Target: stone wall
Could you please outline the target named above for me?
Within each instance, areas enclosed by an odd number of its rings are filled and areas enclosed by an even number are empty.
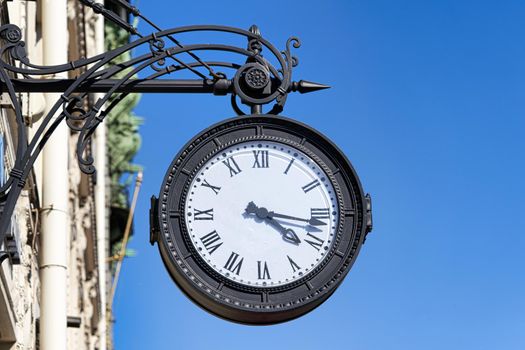
[[[95,202],[96,185],[91,178],[81,173],[77,165],[75,154],[77,134],[72,133],[69,141],[70,147],[69,163],[70,199],[69,211],[70,223],[68,275],[67,304],[68,317],[80,318],[80,328],[68,327],[68,349],[105,349],[106,345],[101,336],[107,333],[107,329],[101,329],[101,318],[106,306],[101,303],[101,293],[105,293],[106,287],[99,284],[99,270],[106,269],[107,264],[101,264],[97,255],[97,235],[107,236],[107,232],[97,232]],[[41,160],[35,164],[34,170],[18,202],[12,224],[12,230],[16,235],[20,250],[21,264],[13,264],[5,260],[0,268],[0,349],[38,349],[39,289],[39,236],[40,232],[39,215],[47,209],[41,207]],[[10,1],[0,0],[0,16],[3,25],[8,21],[21,27],[29,56],[31,61],[38,64],[42,62],[41,57],[43,43],[40,38],[39,7],[41,2],[16,0]],[[69,30],[69,61],[92,54],[95,37],[94,15],[90,11],[81,6],[80,2],[71,0],[68,4]],[[0,101],[0,133],[3,137],[5,151],[2,158],[7,173],[14,162],[13,154],[16,143],[16,133],[13,129],[14,122],[12,108],[4,97]],[[27,121],[29,134],[32,135],[39,125],[39,119],[42,115],[44,101],[41,94],[21,94],[24,116]]]

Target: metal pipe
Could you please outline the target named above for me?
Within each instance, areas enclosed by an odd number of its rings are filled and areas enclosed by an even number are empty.
[[[69,230],[69,211],[68,204],[69,188],[68,165],[69,134],[66,123],[62,123],[54,132],[43,150],[42,207],[42,223],[40,269],[41,294],[40,309],[41,314],[40,345],[41,350],[66,350],[67,338],[67,270]],[[67,27],[67,5],[66,0],[43,0],[41,5],[42,17],[43,64],[48,66],[60,64],[67,61],[68,44]],[[57,94],[46,94],[46,113],[58,98]]]
[[[122,266],[123,260],[126,254],[127,245],[129,238],[130,233],[138,197],[142,183],[143,177],[142,171],[138,171],[135,182],[135,187],[130,208],[122,242],[120,250],[118,254],[115,273],[111,287],[108,299],[107,319],[106,322],[110,325],[113,314],[113,303],[119,279],[120,273]]]
[[[107,319],[107,289],[108,279],[106,258],[109,254],[108,244],[109,240],[108,236],[109,232],[108,228],[109,224],[108,213],[108,185],[106,181],[107,177],[107,123],[103,123],[97,127],[94,141],[96,158],[96,167],[98,170],[96,174],[95,199],[96,217],[97,246],[99,294],[101,306],[98,328],[99,336],[98,350],[105,350],[111,346],[111,330],[108,326]],[[105,50],[104,41],[104,17],[93,14],[92,20],[95,21],[94,29],[95,49],[94,55],[102,54]],[[103,97],[101,94],[96,94],[94,100]],[[103,0],[97,2],[104,4]]]
[[[251,108],[251,113],[254,114],[262,114],[262,107],[263,106],[255,104],[257,105],[252,105]]]
[[[118,283],[123,260],[125,258],[127,246],[128,241],[137,201],[140,189],[142,183],[143,177],[142,171],[139,171],[136,177],[135,187],[130,208],[122,242],[118,257],[115,273],[112,285],[109,296],[108,305],[108,317],[112,317],[112,310],[113,302]]]

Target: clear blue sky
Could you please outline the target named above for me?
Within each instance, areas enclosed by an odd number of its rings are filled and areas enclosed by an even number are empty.
[[[186,298],[172,282],[161,261],[157,248],[148,244],[148,212],[150,195],[157,195],[165,170],[181,146],[193,135],[210,124],[234,115],[227,98],[202,95],[144,95],[135,113],[146,118],[141,129],[144,144],[135,161],[143,165],[145,172],[135,223],[135,235],[131,244],[139,255],[125,261],[116,299],[115,343],[118,349],[301,349],[340,348],[366,350],[525,349],[525,160],[525,3],[521,1],[446,0],[276,1],[156,1],[140,1],[140,10],[164,28],[193,24],[222,24],[246,28],[256,22],[264,35],[282,49],[288,36],[299,35],[304,45],[295,52],[301,61],[293,77],[330,84],[332,89],[308,95],[290,95],[284,114],[314,126],[334,140],[348,156],[359,173],[365,190],[373,195],[375,226],[345,282],[325,304],[303,318],[277,326],[253,327],[229,323],[206,313]]]

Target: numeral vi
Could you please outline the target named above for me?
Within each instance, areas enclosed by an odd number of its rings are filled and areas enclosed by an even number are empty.
[[[266,261],[265,260],[264,265],[261,261],[257,261],[258,269],[258,279],[260,280],[271,279]]]

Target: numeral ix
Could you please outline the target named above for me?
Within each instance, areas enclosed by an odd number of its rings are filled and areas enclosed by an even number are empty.
[[[212,209],[204,210],[201,211],[201,210],[194,208],[194,219],[197,220],[213,220],[213,207]]]

